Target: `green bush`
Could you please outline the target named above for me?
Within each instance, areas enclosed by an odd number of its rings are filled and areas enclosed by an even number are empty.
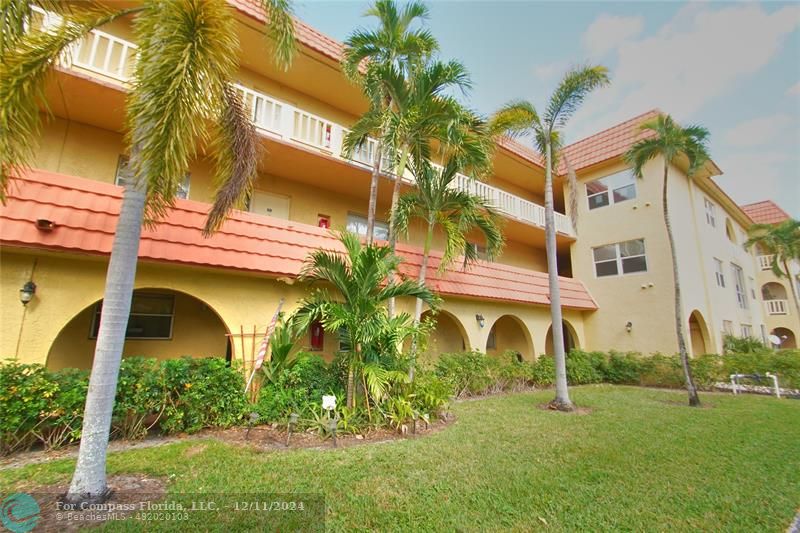
[[[571,350],[566,357],[566,363],[567,379],[568,383],[573,385],[584,384],[598,383],[604,380],[606,368],[606,355],[601,352],[586,352],[579,350]]]
[[[721,357],[719,376],[721,381],[728,381],[730,374],[738,373],[749,374],[758,374],[765,375],[768,371],[777,375],[781,387],[800,389],[800,350],[782,350],[774,352],[770,351],[755,353],[731,354]]]
[[[535,363],[533,365],[532,375],[533,381],[536,385],[545,386],[553,385],[555,382],[555,364],[553,356],[544,354],[539,356]]]
[[[762,352],[769,352],[772,350],[764,344],[761,340],[753,337],[738,337],[727,334],[723,338],[723,353],[727,355],[732,354],[757,353]]]
[[[621,352],[609,351],[608,361],[605,368],[605,377],[604,381],[616,384],[627,384],[634,385],[639,384],[642,365],[641,354],[631,352],[622,354]]]
[[[159,363],[156,359],[140,357],[124,357],[121,362],[112,422],[112,436],[130,440],[144,438],[149,428],[158,421],[165,406],[165,385]]]
[[[417,373],[411,389],[412,405],[414,409],[418,412],[432,417],[437,416],[446,411],[454,392],[451,384],[437,376],[434,372],[420,369]]]
[[[206,358],[193,358],[188,356],[178,359],[170,359],[161,362],[161,366],[166,394],[165,406],[158,425],[166,434],[180,432],[192,433],[206,427],[228,427],[241,421],[245,411],[246,404],[243,393],[245,383],[241,372],[228,366],[224,359],[214,357]]]

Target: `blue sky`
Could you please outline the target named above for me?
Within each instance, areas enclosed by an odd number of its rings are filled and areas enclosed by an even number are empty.
[[[591,96],[566,129],[568,141],[574,141],[657,106],[684,123],[701,123],[711,131],[711,155],[725,174],[716,180],[739,204],[772,198],[796,218],[800,218],[800,2],[542,2],[430,1],[429,27],[440,42],[442,58],[462,60],[471,72],[474,86],[466,100],[472,107],[487,115],[508,100],[524,98],[541,107],[565,70],[572,65],[591,61],[609,67],[613,85]],[[357,26],[373,27],[375,20],[362,17],[369,1],[297,1],[296,12],[302,19],[327,34],[342,41]]]

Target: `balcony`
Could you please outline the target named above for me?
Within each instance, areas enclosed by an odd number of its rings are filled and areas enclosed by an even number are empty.
[[[771,270],[774,257],[774,255],[758,255],[758,262],[759,266],[762,271]]]
[[[367,169],[372,168],[377,146],[375,139],[369,139],[346,160],[342,154],[342,140],[348,131],[346,127],[258,91],[237,83],[236,88],[250,112],[250,117],[260,134],[270,138],[316,150],[324,154],[345,160],[349,163]],[[89,35],[70,49],[62,60],[63,67],[88,72],[126,87],[133,74],[137,50],[135,44],[98,30],[93,30]],[[455,185],[460,189],[482,197],[507,218],[541,229],[545,228],[544,207],[540,205],[464,175],[459,175]],[[61,24],[61,17],[34,6],[32,24],[45,30]],[[555,213],[556,231],[561,235],[574,238],[575,234],[570,219],[561,213]],[[401,179],[412,186],[413,178],[407,171]],[[390,168],[389,159],[385,158],[382,163],[382,169]],[[391,172],[384,171],[384,175],[391,176]]]
[[[772,300],[764,300],[765,305],[768,315],[788,315],[788,300],[784,299],[774,299]]]

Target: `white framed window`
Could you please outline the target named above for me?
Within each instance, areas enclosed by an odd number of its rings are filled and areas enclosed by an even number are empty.
[[[711,202],[708,198],[704,198],[704,204],[707,223],[712,227],[716,227],[715,208],[715,204]]]
[[[644,239],[638,239],[597,247],[592,249],[595,268],[596,277],[604,277],[621,275],[647,271],[647,266]]]
[[[174,313],[174,294],[140,293],[136,292],[133,296],[129,318],[126,331],[126,339],[155,340],[170,340],[172,336]],[[96,306],[89,339],[96,339],[99,331],[102,303],[101,301]]]
[[[725,281],[723,263],[720,259],[714,258],[715,275],[717,286],[724,288],[725,286]]]
[[[586,183],[586,190],[588,202],[588,207],[590,210],[622,202],[636,198],[637,193],[636,188],[636,180],[631,171],[626,169],[624,171]]]
[[[348,212],[346,229],[351,232],[363,236],[367,236],[367,217],[350,213]],[[373,238],[379,240],[388,240],[389,236],[389,225],[385,222],[376,220],[373,230]]]
[[[741,327],[741,337],[745,338],[749,338],[752,337],[752,326],[748,324],[741,324],[740,329]]]
[[[129,168],[129,158],[126,156],[120,156],[118,160],[118,164],[115,177],[115,185],[122,186],[124,187],[133,177]],[[176,195],[177,198],[184,199],[188,199],[190,187],[190,174],[187,173],[178,188]]]
[[[478,258],[483,260],[487,260],[488,258],[486,247],[476,243],[471,242],[467,245],[474,250]]]
[[[743,271],[741,267],[731,262],[731,267],[733,274],[738,305],[743,309],[748,309],[748,302],[745,285]]]

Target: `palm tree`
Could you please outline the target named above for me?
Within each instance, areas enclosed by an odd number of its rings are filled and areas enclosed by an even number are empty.
[[[748,229],[749,239],[744,245],[749,249],[756,245],[765,253],[773,256],[771,266],[773,273],[779,278],[784,278],[788,279],[797,314],[800,318],[800,300],[797,293],[796,282],[793,278],[793,274],[789,266],[792,261],[800,260],[800,221],[790,219],[778,224],[754,224]]]
[[[645,164],[651,160],[661,156],[663,161],[662,207],[664,221],[667,232],[671,255],[675,300],[675,324],[680,356],[686,382],[690,406],[700,406],[700,401],[693,378],[688,356],[687,345],[684,331],[681,289],[679,281],[677,257],[669,211],[668,192],[669,168],[681,158],[686,158],[688,162],[687,176],[691,178],[710,158],[707,147],[709,133],[705,128],[698,126],[681,127],[668,115],[660,115],[655,118],[640,125],[639,130],[652,134],[648,138],[642,139],[629,148],[624,157],[637,178],[642,178]]]
[[[3,18],[3,34],[10,37],[3,43],[0,97],[0,190],[5,191],[10,176],[29,166],[41,128],[39,109],[50,73],[70,46],[84,38],[92,30],[122,16],[135,15],[134,29],[140,48],[127,108],[130,163],[134,179],[126,184],[108,268],[100,324],[87,397],[78,461],[67,496],[72,501],[98,501],[107,498],[106,452],[118,375],[132,297],[142,223],[156,221],[169,210],[190,162],[200,144],[213,148],[217,189],[205,230],[208,235],[222,223],[227,212],[244,199],[255,177],[259,140],[231,83],[238,69],[238,43],[235,14],[225,0],[189,0],[182,2],[146,1],[139,7],[122,10],[77,6],[63,12],[61,24],[51,29],[24,28],[31,19],[30,2],[14,1],[10,3],[20,16]],[[293,24],[287,0],[265,0],[262,4],[270,21],[269,34],[273,39],[277,63],[287,67],[294,50]]]
[[[552,408],[569,411],[574,409],[568,391],[562,322],[562,315],[558,274],[553,198],[553,171],[556,167],[562,143],[561,130],[590,92],[609,83],[607,68],[600,66],[589,66],[571,69],[565,76],[550,99],[544,115],[540,117],[533,105],[525,100],[508,103],[493,116],[493,130],[514,136],[531,135],[536,148],[545,155],[545,226],[550,300],[556,380],[556,397],[551,403]]]
[[[371,180],[367,224],[367,243],[372,244],[377,204],[377,193],[384,148],[384,115],[393,104],[393,99],[383,85],[381,75],[388,70],[396,72],[402,77],[406,77],[412,65],[424,60],[439,47],[435,39],[426,29],[411,29],[414,24],[428,18],[428,8],[420,2],[411,2],[400,11],[393,0],[378,0],[364,15],[377,17],[380,24],[376,30],[356,29],[345,41],[346,50],[342,62],[344,73],[361,87],[371,106],[356,126],[344,139],[344,155],[349,158],[355,149],[365,143],[370,135],[376,139]]]
[[[500,252],[504,243],[504,237],[501,229],[502,219],[492,206],[482,198],[457,188],[456,181],[460,168],[458,158],[452,158],[439,170],[426,160],[414,162],[413,169],[417,188],[401,196],[395,213],[398,233],[406,233],[411,219],[416,218],[422,221],[426,229],[421,267],[418,280],[421,285],[425,285],[428,264],[435,228],[439,227],[443,230],[445,238],[444,252],[438,268],[440,273],[453,263],[457,257],[463,255],[465,265],[478,259],[477,249],[466,240],[466,235],[475,230],[479,231],[485,239],[487,260],[493,260]],[[417,298],[413,323],[418,324],[422,315],[423,301]],[[410,380],[414,378],[416,342],[412,342],[412,358],[409,374]]]
[[[317,288],[312,296],[302,301],[294,316],[297,326],[304,331],[313,322],[319,320],[327,331],[341,331],[345,336],[348,348],[347,407],[355,407],[355,374],[363,369],[365,353],[376,343],[385,343],[387,335],[391,336],[392,332],[407,329],[411,322],[411,317],[405,314],[390,318],[385,305],[390,298],[407,296],[418,298],[434,308],[438,307],[439,299],[420,283],[408,280],[397,283],[393,282],[385,283],[388,273],[397,267],[399,260],[388,246],[372,245],[363,246],[358,236],[349,232],[344,232],[339,236],[346,253],[318,250],[310,253],[299,279],[311,282],[325,282],[333,286],[335,297],[324,288]]]

